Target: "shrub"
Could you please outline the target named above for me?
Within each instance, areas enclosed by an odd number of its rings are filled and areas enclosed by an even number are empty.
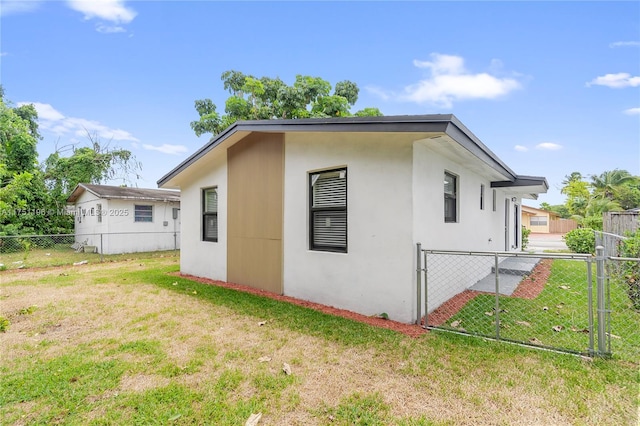
[[[590,228],[578,228],[569,232],[563,236],[567,246],[572,252],[579,253],[595,253],[595,237],[594,230]]]
[[[531,230],[523,226],[522,229],[522,248],[523,250],[527,248],[529,241],[529,236],[531,232]]]
[[[627,292],[634,308],[640,311],[640,262],[636,261],[625,262],[623,277],[627,285]],[[640,233],[636,231],[636,234],[623,241],[621,245],[621,256],[631,258],[640,258]]]

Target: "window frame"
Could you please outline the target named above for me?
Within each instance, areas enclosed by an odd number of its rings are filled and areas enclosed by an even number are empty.
[[[217,185],[212,187],[202,188],[201,190],[202,196],[201,195],[202,232],[202,236],[201,234],[202,241],[211,242],[218,242],[219,238],[218,207],[219,195]],[[216,195],[216,212],[206,210],[207,206],[207,199],[206,199],[208,191],[213,191]],[[207,237],[207,220],[211,218],[215,218],[215,225],[216,233],[215,237]]]
[[[445,186],[443,190],[444,196],[444,223],[459,223],[459,213],[458,209],[459,203],[459,176],[449,171],[445,170],[444,175],[444,180]],[[453,185],[454,189],[452,194],[448,193],[446,189],[447,185],[447,178],[453,178]],[[451,200],[453,200],[453,207],[452,211],[453,215],[447,215],[447,205],[451,204]]]
[[[348,168],[345,166],[322,170],[308,172],[308,185],[309,195],[308,199],[309,207],[309,250],[325,252],[348,253]],[[344,177],[339,179],[345,179],[344,198],[344,205],[338,206],[319,206],[314,207],[314,176],[331,173],[343,173]],[[315,225],[315,214],[321,212],[344,212],[344,246],[340,245],[317,244],[315,240],[316,236],[314,231]]]
[[[530,226],[546,226],[548,225],[548,221],[547,216],[540,216],[534,215],[536,216],[531,216],[530,221]],[[537,222],[543,221],[545,223],[537,223],[533,224],[535,218],[536,223]]]
[[[153,205],[151,204],[134,204],[134,222],[139,223],[153,223]],[[145,211],[143,212],[149,211],[150,215],[148,216],[150,220],[141,220],[141,218],[146,218],[147,216],[146,215],[142,216],[138,214],[139,212],[138,208],[145,208],[143,209],[139,211]],[[146,208],[150,208],[147,210]]]
[[[97,203],[96,205],[97,221],[98,223],[102,223],[102,205],[101,203]]]
[[[480,210],[485,210],[485,186],[486,185],[482,184],[480,186]]]

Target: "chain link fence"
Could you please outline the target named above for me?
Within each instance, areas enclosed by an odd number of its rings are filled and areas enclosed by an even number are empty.
[[[636,362],[640,355],[640,306],[635,306],[629,292],[629,271],[640,272],[639,259],[617,259],[605,257],[603,250],[596,256],[577,254],[530,254],[526,253],[466,252],[423,250],[418,246],[418,317],[424,312],[423,322],[426,328],[456,332],[579,354],[608,356],[613,354]],[[624,266],[604,267],[612,262],[624,263]]]
[[[130,254],[148,253],[150,255],[167,251],[176,252],[180,247],[180,232],[130,232],[128,233],[72,234],[37,235],[0,236],[0,270],[53,266],[78,263],[89,263],[100,262]]]

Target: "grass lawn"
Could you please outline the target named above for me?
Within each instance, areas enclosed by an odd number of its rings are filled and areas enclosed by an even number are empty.
[[[39,248],[34,248],[27,251],[0,252],[0,264],[5,266],[0,267],[0,271],[4,270],[69,265],[78,262],[86,261],[90,263],[94,263],[101,262],[101,256],[97,253],[91,253],[77,252],[69,246],[71,244],[57,244],[45,249]],[[120,261],[130,259],[156,257],[173,256],[177,254],[174,250],[166,251],[106,255],[102,256],[102,262]]]
[[[152,424],[196,424],[243,425],[252,413],[263,413],[259,425],[326,425],[592,424],[630,425],[638,423],[639,360],[592,360],[444,333],[430,333],[417,339],[279,301],[199,283],[168,274],[178,270],[178,257],[161,257],[76,266],[0,272],[0,314],[10,322],[0,336],[0,418],[3,424],[63,424],[67,425]],[[282,372],[285,363],[291,367],[291,376]]]
[[[589,341],[588,297],[586,271],[586,263],[581,261],[555,259],[553,263],[550,276],[543,290],[536,298],[529,300],[523,298],[499,296],[499,330],[501,338],[579,352],[588,353]],[[637,361],[640,357],[640,312],[633,309],[630,300],[624,290],[624,283],[612,282],[610,291],[611,303],[611,349],[615,358],[628,361]],[[470,301],[444,325],[449,328],[463,328],[466,332],[496,337],[496,317],[495,313],[496,299],[494,295],[480,294]],[[593,313],[597,325],[597,313],[594,301]],[[593,274],[594,283],[593,296],[595,301],[595,268]],[[597,350],[597,337],[594,338]]]

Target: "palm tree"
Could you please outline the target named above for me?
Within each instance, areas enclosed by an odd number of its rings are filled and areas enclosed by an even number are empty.
[[[591,186],[593,189],[593,194],[595,198],[605,198],[611,200],[613,199],[617,189],[624,184],[634,182],[637,178],[625,170],[615,169],[611,171],[606,171],[599,175],[591,175]]]

